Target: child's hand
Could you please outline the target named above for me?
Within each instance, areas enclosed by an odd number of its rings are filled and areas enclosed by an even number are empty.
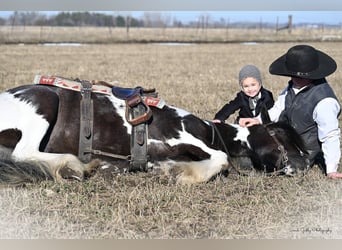
[[[221,123],[223,121],[216,119],[212,120],[213,123]]]
[[[259,120],[254,118],[240,118],[239,121],[239,125],[243,127],[249,127],[255,125],[260,124]]]

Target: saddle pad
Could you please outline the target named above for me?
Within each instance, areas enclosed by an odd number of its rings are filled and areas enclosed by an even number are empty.
[[[79,82],[60,77],[52,76],[44,76],[37,74],[35,77],[33,82],[34,84],[51,85],[71,90],[77,91],[81,91],[82,87],[81,83]],[[166,103],[163,99],[151,97],[149,96],[142,96],[143,101],[149,106],[152,106],[156,107],[160,109],[164,107]],[[100,85],[92,85],[92,92],[105,94],[109,95],[113,95],[112,90],[111,88],[106,86]]]
[[[82,87],[81,83],[76,81],[71,80],[59,77],[51,76],[43,76],[39,74],[35,76],[33,83],[36,84],[50,85],[57,86],[63,88],[77,91],[81,91]],[[110,95],[112,95],[111,88],[101,85],[92,85],[92,92],[100,93]]]

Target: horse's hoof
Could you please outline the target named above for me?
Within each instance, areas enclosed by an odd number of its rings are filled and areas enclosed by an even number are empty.
[[[68,167],[63,167],[65,168],[60,169],[59,174],[62,179],[72,179],[80,181],[84,180],[83,179],[83,173],[76,171]]]

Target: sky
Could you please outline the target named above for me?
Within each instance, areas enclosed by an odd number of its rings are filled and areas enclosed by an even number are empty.
[[[271,22],[275,23],[278,19],[279,22],[287,22],[288,16],[292,14],[292,20],[294,24],[301,23],[320,23],[338,25],[342,25],[342,11],[102,11],[103,13],[115,15],[130,15],[136,18],[142,17],[146,12],[159,13],[176,19],[185,23],[192,21],[197,21],[201,15],[208,15],[211,21],[219,21],[221,17],[232,23],[235,22],[245,21],[256,22]],[[0,17],[9,17],[14,11],[0,11]],[[48,15],[59,13],[54,11],[39,11],[40,13]]]
[[[158,0],[117,0],[113,1],[103,0],[21,0],[8,0],[10,1],[1,0],[0,7],[3,10],[52,10],[56,11],[63,10],[95,10],[99,11],[116,10],[122,10],[139,11],[143,10],[158,11],[162,10],[181,11],[193,11],[197,10],[214,11],[229,11],[240,10],[244,11],[249,10],[258,10],[262,11],[269,10],[292,10],[305,11],[309,10],[313,11],[332,10],[330,11],[342,10],[342,4],[341,0],[288,0],[284,1],[270,0],[170,0],[166,1]]]
[[[289,15],[292,15],[293,23],[304,23],[308,22],[313,23],[340,24],[342,23],[342,11],[175,11],[171,12],[163,12],[175,17],[180,20],[185,22],[192,21],[197,21],[199,16],[204,14],[208,14],[212,20],[219,20],[220,18],[229,19],[230,22],[250,21],[253,22],[276,22],[278,17],[279,22],[287,22]],[[135,12],[134,15],[139,17],[139,16],[143,15],[143,11],[139,12]]]

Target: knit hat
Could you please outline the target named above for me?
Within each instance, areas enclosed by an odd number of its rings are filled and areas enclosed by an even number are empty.
[[[252,65],[246,65],[240,70],[239,75],[239,84],[242,85],[242,81],[247,78],[250,77],[254,78],[261,84],[262,84],[262,80],[260,71],[259,70],[256,66]]]

